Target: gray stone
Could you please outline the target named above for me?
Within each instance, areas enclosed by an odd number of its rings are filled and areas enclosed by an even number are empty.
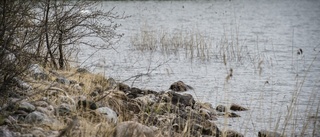
[[[33,89],[32,86],[31,86],[27,83],[20,79],[16,77],[12,79],[17,83],[17,86],[23,90],[32,90]]]
[[[36,111],[35,111],[31,113],[26,116],[25,121],[26,123],[33,124],[37,124],[41,123],[45,121],[48,121],[48,118],[46,114]]]
[[[72,110],[70,105],[65,103],[62,103],[57,109],[58,114],[61,116],[69,115],[70,114]]]
[[[69,85],[70,85],[70,81],[67,79],[63,77],[58,77],[58,79],[57,77],[55,81],[62,84]]]
[[[22,110],[27,112],[31,112],[35,110],[35,106],[31,104],[28,102],[24,102],[26,101],[22,102],[19,104],[18,110]]]
[[[32,103],[36,106],[43,107],[47,107],[48,105],[49,104],[45,101],[37,101],[34,103]]]
[[[76,71],[79,73],[89,73],[89,71],[87,69],[83,68],[78,68]]]
[[[46,74],[42,67],[39,66],[41,65],[36,64],[32,64],[31,66],[30,64],[29,71],[33,77],[34,79],[39,80],[47,80],[48,78],[48,74]]]
[[[189,90],[193,90],[193,87],[190,86],[181,81],[176,81],[178,82],[175,82],[171,85],[169,89],[171,89],[173,91],[181,92]]]
[[[97,112],[105,116],[105,118],[109,120],[110,122],[117,123],[118,119],[118,117],[117,113],[108,107],[103,107],[96,109]]]
[[[8,128],[7,130],[7,126],[1,126],[0,129],[0,137],[14,137],[12,133]]]
[[[135,100],[137,100],[141,102],[145,105],[149,105],[155,103],[157,100],[155,95],[153,94],[150,94],[140,97],[135,98]]]

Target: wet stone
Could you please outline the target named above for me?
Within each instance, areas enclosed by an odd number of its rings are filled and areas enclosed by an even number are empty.
[[[231,104],[230,109],[230,110],[237,111],[244,111],[248,110],[248,109],[237,104]]]
[[[221,112],[225,112],[226,111],[226,107],[223,105],[218,105],[216,108],[217,111]]]
[[[171,89],[173,91],[181,92],[189,90],[193,90],[194,89],[190,86],[181,81],[176,81],[178,82],[174,82],[173,85],[172,83],[169,89]]]

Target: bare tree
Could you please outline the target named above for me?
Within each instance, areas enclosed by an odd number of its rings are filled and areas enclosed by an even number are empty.
[[[32,49],[32,45],[36,42],[38,38],[38,33],[34,33],[38,30],[31,25],[33,24],[29,22],[29,19],[33,17],[32,10],[33,5],[33,1],[17,1],[1,0],[0,3],[0,65],[0,90],[2,91],[8,88],[14,77],[21,75],[27,68],[27,64],[29,64],[31,56]]]
[[[107,11],[99,10],[96,8],[99,3],[92,1],[43,0],[32,1],[12,0],[0,0],[0,85],[0,90],[7,89],[7,88],[14,77],[22,76],[32,62],[40,63],[44,66],[51,66],[56,69],[65,69],[73,51],[80,45],[84,45],[103,49],[108,48],[118,42],[123,35],[116,33],[116,29],[121,26],[113,21],[119,19],[126,19],[125,15],[116,13],[111,9]],[[102,45],[94,45],[94,43],[87,42],[84,38],[93,38],[105,43]]]
[[[105,12],[97,9],[98,3],[91,1],[56,1],[46,0],[39,4],[41,10],[42,8],[44,15],[39,16],[39,20],[44,23],[45,37],[45,42],[38,42],[41,43],[46,43],[45,63],[49,62],[48,61],[48,54],[51,59],[51,64],[57,69],[64,69],[68,59],[69,58],[65,56],[71,54],[69,53],[75,49],[70,48],[71,45],[80,44],[86,45],[98,48],[107,48],[111,46],[121,38],[123,34],[117,34],[116,30],[120,25],[113,21],[117,19],[123,19],[127,17],[113,13],[113,9]],[[100,46],[94,45],[83,40],[86,37],[93,37],[100,40],[105,43],[104,46]],[[37,49],[41,49],[41,45],[40,44]],[[56,60],[58,62],[57,66]]]

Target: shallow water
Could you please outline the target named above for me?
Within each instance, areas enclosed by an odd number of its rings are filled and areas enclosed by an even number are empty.
[[[258,1],[254,0],[236,1],[155,1],[139,2],[135,1],[117,2],[103,2],[99,8],[106,9],[116,6],[116,11],[120,13],[125,12],[133,17],[118,22],[122,24],[118,31],[125,34],[119,44],[115,45],[116,50],[99,51],[92,56],[94,49],[84,48],[79,55],[79,62],[85,61],[90,55],[90,59],[85,62],[83,66],[90,67],[93,71],[103,73],[120,81],[126,80],[132,76],[152,71],[149,76],[144,76],[137,79],[132,83],[134,79],[124,82],[135,87],[151,89],[158,91],[167,90],[171,83],[180,80],[194,87],[194,91],[186,92],[194,95],[197,100],[209,102],[213,105],[236,103],[251,109],[245,112],[238,112],[242,118],[227,119],[221,118],[217,121],[220,128],[227,128],[236,130],[248,136],[257,136],[258,131],[264,129],[282,131],[287,123],[285,132],[288,136],[299,135],[306,122],[308,126],[305,136],[311,136],[314,121],[307,122],[308,116],[316,114],[316,109],[320,102],[320,78],[320,61],[319,57],[320,45],[320,2],[311,0],[305,1],[293,0],[275,1]],[[135,34],[140,33],[140,29],[144,27],[146,23],[153,30],[164,30],[168,32],[195,31],[199,32],[210,40],[212,47],[209,52],[211,57],[209,61],[202,61],[198,59],[191,60],[185,56],[183,50],[176,55],[169,54],[165,55],[159,52],[144,52],[138,51],[131,45],[130,40]],[[242,61],[228,60],[225,67],[218,50],[213,47],[219,47],[222,38],[227,38],[230,42],[238,37],[240,44],[248,51],[240,53],[243,57]],[[286,123],[285,120],[288,115],[288,110],[293,99],[296,99],[292,115]],[[230,68],[234,70],[231,80],[226,80]],[[303,49],[303,55],[297,55],[298,48]],[[320,136],[319,123],[316,130],[317,136]],[[259,68],[259,61],[263,62]]]

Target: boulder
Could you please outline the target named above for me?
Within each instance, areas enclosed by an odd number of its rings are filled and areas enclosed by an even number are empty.
[[[195,103],[195,101],[193,97],[191,96],[193,95],[187,94],[183,94],[183,95],[173,92],[174,91],[171,91],[167,92],[167,93],[171,100],[171,103],[175,105],[180,104],[185,105],[183,106],[188,106],[193,107]]]
[[[181,81],[176,81],[178,82],[174,82],[173,85],[172,83],[169,89],[171,89],[173,91],[181,92],[189,90],[193,90],[194,89],[190,86]]]
[[[137,122],[131,121],[125,121],[127,122],[122,122],[117,125],[114,133],[114,137],[156,137],[160,136],[158,132],[158,128],[157,128],[153,126],[149,127],[141,124]]]
[[[270,131],[264,130],[260,130],[258,133],[258,137],[282,137],[280,133]]]
[[[106,119],[110,122],[117,123],[118,119],[118,115],[115,111],[108,107],[103,107],[96,109],[96,111],[104,116],[105,116]]]
[[[231,104],[230,109],[230,110],[237,111],[244,111],[248,110],[248,109],[237,104]]]

